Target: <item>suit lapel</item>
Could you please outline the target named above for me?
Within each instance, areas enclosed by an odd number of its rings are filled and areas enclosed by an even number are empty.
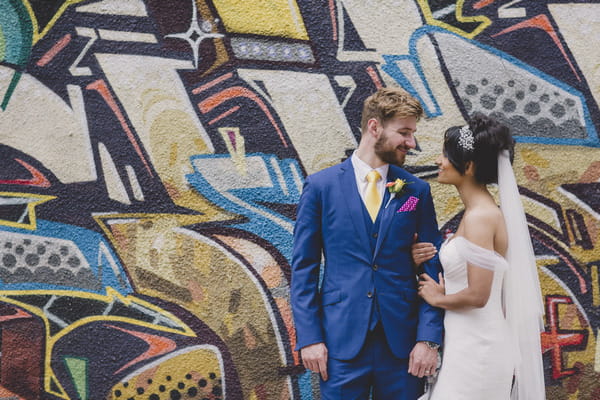
[[[363,216],[362,201],[357,188],[355,174],[349,157],[342,165],[340,176],[341,191],[349,213],[349,217],[355,229],[358,236],[366,251],[370,252],[370,248],[367,230]]]
[[[408,194],[405,192],[396,195],[391,201],[382,204],[382,207],[387,207],[382,210],[381,215],[381,219],[378,236],[374,253],[373,254],[373,260],[376,257],[382,244],[384,241],[390,226],[396,210],[400,202],[407,198]],[[391,182],[396,180],[399,176],[394,172],[391,166],[388,173],[387,182]]]

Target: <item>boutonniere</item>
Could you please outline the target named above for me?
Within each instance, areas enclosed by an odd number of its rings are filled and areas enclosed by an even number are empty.
[[[399,194],[404,190],[405,186],[413,182],[407,182],[404,180],[399,178],[394,181],[386,183],[386,187],[390,193],[390,197],[385,207],[383,208],[387,208],[391,201]]]

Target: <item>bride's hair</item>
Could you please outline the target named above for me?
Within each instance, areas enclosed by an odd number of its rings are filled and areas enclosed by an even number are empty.
[[[509,150],[511,163],[514,156],[514,142],[509,128],[493,118],[480,113],[474,113],[466,126],[455,126],[448,129],[444,136],[444,153],[454,167],[464,176],[468,162],[473,162],[475,167],[475,178],[477,182],[484,184],[497,183],[498,177],[498,154],[503,150]]]

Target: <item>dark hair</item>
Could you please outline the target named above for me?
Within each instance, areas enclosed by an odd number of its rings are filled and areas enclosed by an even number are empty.
[[[511,164],[514,157],[514,142],[509,128],[493,118],[479,113],[474,113],[468,122],[468,126],[473,134],[473,149],[466,148],[459,143],[460,133],[462,126],[455,126],[450,128],[445,132],[444,139],[444,153],[452,165],[464,176],[466,168],[468,162],[473,162],[475,169],[475,178],[477,182],[484,184],[497,183],[498,175],[498,154],[503,150],[509,150]]]

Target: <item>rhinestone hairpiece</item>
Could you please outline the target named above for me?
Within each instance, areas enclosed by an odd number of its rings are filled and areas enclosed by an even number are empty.
[[[458,144],[465,150],[473,151],[474,147],[474,138],[473,133],[467,124],[466,126],[461,127],[459,131],[459,135]]]

